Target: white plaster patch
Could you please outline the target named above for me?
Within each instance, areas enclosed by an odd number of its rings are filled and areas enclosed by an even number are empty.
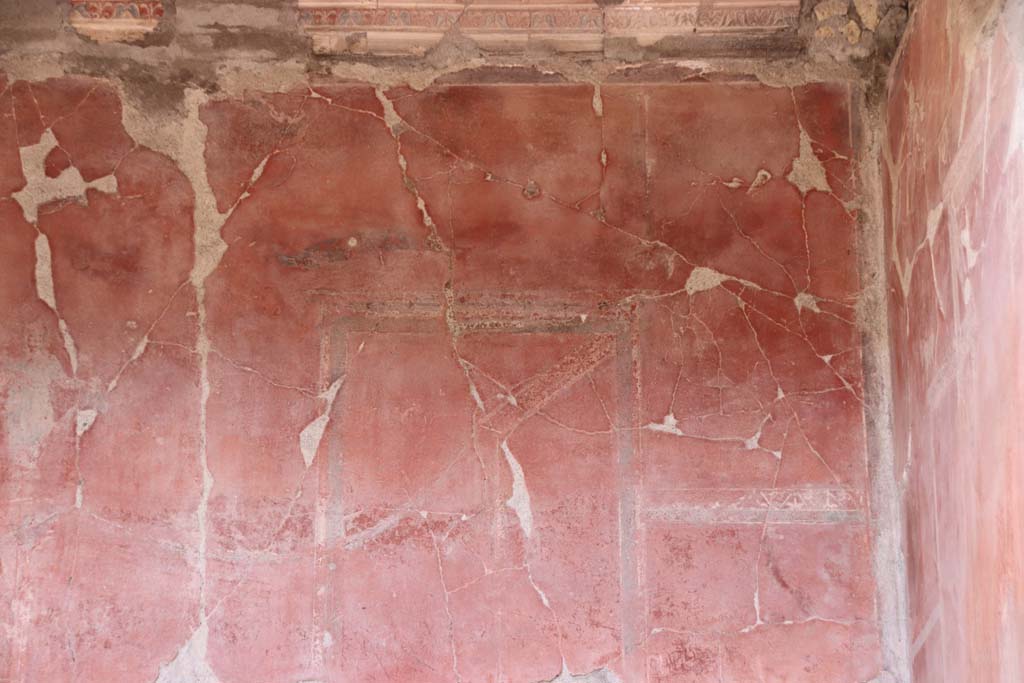
[[[339,390],[343,381],[343,377],[339,377],[318,397],[327,402],[322,413],[305,427],[300,433],[299,438],[300,449],[306,468],[311,465],[316,455],[325,430],[330,418],[331,411]]]
[[[786,177],[803,195],[812,190],[830,193],[831,189],[828,183],[825,168],[814,152],[811,138],[801,125],[800,130],[800,150],[799,155],[793,162],[790,172]]]
[[[685,285],[685,290],[687,294],[691,296],[697,293],[709,290],[718,286],[731,277],[709,268],[698,266],[692,270]]]
[[[117,386],[121,375],[128,366],[138,360],[146,350],[148,348],[149,338],[147,333],[137,344],[132,355],[108,384],[107,391],[111,393]]]
[[[807,292],[801,292],[794,297],[794,304],[797,310],[800,311],[807,309],[817,313],[822,313],[818,305],[819,298]]]
[[[178,651],[174,659],[169,663],[161,666],[155,683],[220,683],[207,661],[208,627],[204,620],[196,629],[190,638]]]
[[[594,92],[592,102],[593,109],[597,117],[599,118],[603,117],[603,103],[600,84],[595,82],[594,87]]]
[[[83,436],[91,427],[95,421],[98,413],[95,409],[81,409],[76,412],[76,436],[79,437]]]
[[[194,222],[194,259],[190,280],[196,290],[200,312],[201,336],[205,336],[204,284],[207,277],[215,270],[227,248],[221,234],[221,229],[239,203],[249,195],[249,189],[262,175],[267,159],[263,159],[254,170],[245,191],[228,211],[222,214],[217,209],[215,196],[208,178],[203,150],[205,149],[206,129],[199,116],[199,111],[208,96],[200,90],[188,90],[185,99],[187,116],[182,133],[184,138],[172,155],[178,166],[190,181],[195,193]]]
[[[524,472],[519,462],[510,450],[507,441],[503,441],[500,446],[510,469],[513,479],[512,493],[506,503],[516,514],[524,534],[528,539],[533,533],[533,519],[529,493],[526,485]]]
[[[760,169],[757,173],[755,178],[749,188],[747,193],[751,194],[757,189],[769,182],[773,176],[767,169]]]
[[[47,129],[42,135],[38,143],[20,148],[20,153],[23,173],[26,183],[25,187],[11,195],[19,205],[27,221],[34,225],[38,218],[38,207],[58,199],[75,199],[79,201],[86,201],[86,188],[93,188],[109,194],[114,194],[118,191],[116,177],[109,175],[86,183],[77,168],[70,166],[55,178],[49,178],[45,172],[45,160],[47,155],[59,145],[51,130]]]
[[[48,305],[52,310],[56,310],[56,303],[52,273],[52,255],[46,235],[39,233],[35,241],[35,277],[36,291],[38,298]]]
[[[683,435],[682,431],[678,429],[678,422],[673,413],[668,413],[663,419],[662,423],[650,423],[645,426],[645,429],[652,431],[666,433],[681,437]]]

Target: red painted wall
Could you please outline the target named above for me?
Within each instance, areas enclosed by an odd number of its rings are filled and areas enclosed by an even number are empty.
[[[980,38],[970,8],[940,0],[923,0],[917,9],[893,69],[888,102],[888,135],[885,148],[888,183],[889,299],[897,457],[904,486],[914,681],[985,682],[1024,680],[1024,458],[1022,435],[1024,420],[1024,250],[1024,27],[1009,14],[989,24]]]
[[[0,541],[0,680],[61,682],[532,681],[596,671],[590,681],[830,683],[870,681],[880,669],[867,509],[862,367],[855,308],[859,290],[850,94],[845,84],[772,89],[752,83],[466,84],[379,93],[366,86],[329,84],[243,98],[186,99],[184,113],[160,126],[184,142],[157,152],[124,130],[117,92],[107,83],[72,78],[34,83],[0,81],[0,350],[3,534]]]

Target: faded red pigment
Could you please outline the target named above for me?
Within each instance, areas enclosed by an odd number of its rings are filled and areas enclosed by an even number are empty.
[[[861,342],[854,309],[858,294],[851,96],[845,84],[773,88],[749,82],[659,84],[463,84],[379,93],[364,85],[336,84],[204,103],[193,167],[142,145],[124,130],[117,91],[102,81],[70,78],[33,83],[0,81],[0,249],[3,537],[0,541],[0,681],[138,683],[194,673],[200,681],[523,682],[594,672],[588,680],[663,683],[738,681],[850,683],[872,680],[880,666],[868,519]],[[22,190],[71,177],[73,191],[36,204]],[[997,307],[996,285],[978,282],[975,301]]]
[[[904,487],[914,681],[1024,681],[1024,481],[1022,417],[1024,413],[1024,321],[1021,317],[1024,206],[1024,57],[1017,33],[1002,19],[975,35],[980,20],[942,0],[927,0],[917,9],[890,79],[886,150],[890,322],[897,459]]]

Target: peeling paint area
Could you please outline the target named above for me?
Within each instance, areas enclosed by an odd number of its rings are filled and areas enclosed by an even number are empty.
[[[408,88],[367,67],[362,78],[315,77],[239,85],[250,74],[225,75],[218,88],[187,84],[168,107],[146,100],[128,78],[0,81],[0,247],[10,272],[0,273],[0,298],[12,313],[2,332],[3,443],[15,465],[2,482],[12,532],[0,541],[0,630],[12,644],[0,659],[0,679],[180,683],[335,681],[665,683],[672,681],[755,681],[869,681],[883,673],[871,565],[857,241],[859,197],[854,164],[854,103],[850,83],[757,84],[741,79],[605,78],[597,71],[529,83],[520,72],[481,72]]]

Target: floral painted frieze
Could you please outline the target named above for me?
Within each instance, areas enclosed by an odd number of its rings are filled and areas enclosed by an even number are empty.
[[[130,41],[139,39],[156,28],[165,15],[165,8],[162,0],[69,0],[69,24],[82,35],[101,42]]]

